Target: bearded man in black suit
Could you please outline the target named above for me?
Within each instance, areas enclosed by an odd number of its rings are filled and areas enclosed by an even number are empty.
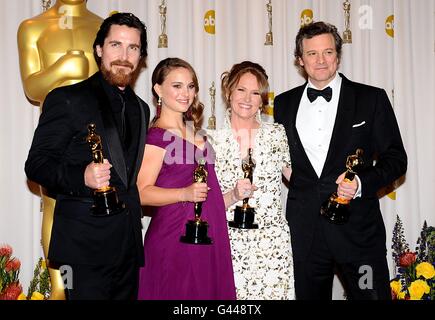
[[[72,274],[65,276],[73,282],[66,284],[68,299],[136,299],[139,267],[144,263],[141,227],[141,209],[136,182],[137,175],[141,164],[149,118],[149,106],[134,93],[130,86],[140,69],[141,61],[147,57],[147,38],[145,25],[132,13],[116,13],[103,21],[93,45],[95,57],[100,70],[88,79],[76,84],[55,89],[48,94],[43,104],[42,111],[25,166],[27,177],[43,186],[56,201],[48,259],[60,266],[67,266]],[[95,189],[105,188],[109,186],[115,187],[120,201],[125,207],[114,214],[101,217],[93,215],[93,193]],[[105,160],[101,163],[94,163],[91,150],[87,140],[88,126],[95,123],[96,133],[100,136]]]
[[[377,192],[406,173],[407,157],[393,110],[385,91],[379,88],[353,82],[337,71],[341,56],[342,40],[335,26],[322,22],[315,22],[300,29],[296,38],[295,62],[307,76],[308,80],[305,84],[278,95],[274,102],[274,113],[275,121],[284,125],[287,134],[292,162],[292,170],[287,201],[286,214],[291,231],[294,260],[296,299],[332,299],[333,272],[337,271],[343,283],[348,299],[390,299],[389,274],[386,258],[386,233],[379,205]],[[341,198],[351,200],[349,221],[341,225],[332,223],[319,214],[321,205],[335,191]],[[364,166],[359,170],[355,179],[350,182],[343,178],[347,156],[355,154],[357,148],[363,149]]]

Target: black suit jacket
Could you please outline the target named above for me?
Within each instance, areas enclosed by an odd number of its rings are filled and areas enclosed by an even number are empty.
[[[135,156],[134,166],[131,176],[127,177],[125,156],[107,97],[102,86],[102,75],[98,72],[91,77],[77,84],[54,89],[46,98],[25,166],[25,170],[29,179],[40,184],[56,199],[56,203],[48,257],[52,261],[63,263],[98,265],[117,263],[117,259],[127,247],[136,246],[138,263],[143,265],[143,250],[141,228],[141,209],[138,191],[136,185],[136,179],[142,160],[149,118],[149,106],[137,97],[140,119],[131,129],[135,137],[135,147],[129,149]],[[110,185],[116,188],[120,200],[125,203],[126,209],[118,215],[107,217],[93,217],[91,213],[93,191],[84,185],[84,172],[86,167],[92,160],[92,153],[86,140],[89,123],[96,123],[96,133],[101,136],[104,156],[112,164]]]
[[[342,82],[336,118],[326,160],[320,177],[318,177],[305,152],[296,128],[296,117],[302,95],[306,84],[285,92],[276,97],[274,103],[274,113],[275,121],[284,125],[288,138],[292,164],[292,174],[289,185],[286,214],[292,233],[292,242],[294,258],[299,261],[305,258],[310,249],[314,232],[319,225],[324,231],[329,247],[338,261],[345,262],[368,258],[384,257],[386,253],[385,242],[386,238],[385,229],[379,206],[377,193],[381,187],[386,186],[407,172],[407,156],[403,145],[398,126],[392,107],[384,90],[382,89],[350,81],[341,74]],[[347,156],[355,153],[357,148],[363,148],[365,165],[358,175],[362,186],[362,197],[351,200],[350,211],[350,219],[345,225],[333,225],[320,216],[320,205],[338,188],[335,182],[338,176],[346,170],[345,164]]]

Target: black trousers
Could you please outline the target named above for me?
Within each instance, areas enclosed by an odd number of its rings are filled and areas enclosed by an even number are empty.
[[[336,273],[342,283],[345,290],[345,295],[348,300],[391,300],[391,293],[389,283],[389,274],[387,262],[385,257],[374,259],[363,259],[344,263],[336,261],[333,254],[330,250],[323,232],[323,228],[319,225],[314,235],[312,247],[306,261],[294,261],[295,285],[296,300],[332,300],[332,289],[334,274]]]
[[[123,254],[120,255],[117,263],[113,265],[100,265],[100,266],[76,264],[69,264],[68,270],[72,272],[71,277],[64,277],[64,279],[68,278],[72,279],[72,286],[66,283],[66,295],[68,300],[136,300],[137,296],[139,279],[139,266],[137,262],[137,255],[133,238],[126,241],[127,247]]]

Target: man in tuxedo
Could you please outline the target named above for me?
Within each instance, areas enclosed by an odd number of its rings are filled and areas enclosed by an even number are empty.
[[[132,13],[116,13],[102,22],[93,45],[95,58],[100,70],[88,79],[76,84],[55,89],[46,96],[25,167],[27,176],[47,189],[56,199],[53,225],[48,258],[63,270],[68,299],[135,299],[137,294],[138,273],[144,259],[141,230],[141,208],[136,182],[137,175],[141,164],[149,118],[149,106],[134,93],[130,86],[140,69],[141,61],[147,57],[147,38],[145,25]],[[94,190],[110,186],[114,187],[123,206],[121,210],[115,210],[109,214],[97,215],[94,209]],[[100,136],[104,162],[92,162],[93,156],[87,138],[89,134],[88,127],[91,123],[95,124],[95,133]]]
[[[337,71],[341,56],[342,40],[335,26],[322,22],[315,22],[300,29],[296,38],[295,56],[297,65],[305,72],[308,80],[305,84],[278,95],[274,102],[274,113],[275,121],[284,125],[288,138],[292,164],[292,174],[289,184],[286,214],[291,231],[294,261],[296,299],[331,299],[334,272],[338,272],[344,286],[348,299],[390,299],[389,274],[386,258],[386,234],[377,196],[379,190],[405,174],[407,166],[407,157],[392,107],[384,90],[351,81]],[[351,199],[349,220],[343,224],[335,224],[320,214],[320,206],[334,191],[343,199]],[[359,170],[356,178],[350,182],[343,178],[347,156],[355,154],[357,148],[363,149],[364,166]]]

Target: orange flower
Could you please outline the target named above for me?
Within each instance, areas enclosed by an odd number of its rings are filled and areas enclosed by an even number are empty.
[[[0,257],[8,257],[8,258],[12,255],[12,251],[13,251],[11,247],[12,246],[10,246],[6,244],[5,244],[1,246],[0,247]]]
[[[8,261],[5,266],[5,271],[7,272],[14,271],[18,271],[20,269],[21,263],[19,259],[15,258],[12,258],[14,259]]]
[[[0,300],[17,300],[20,295],[22,292],[22,288],[20,284],[16,282],[14,282],[8,286],[0,296]]]
[[[408,267],[413,264],[416,260],[416,253],[408,251],[407,251],[401,255],[399,259],[399,265],[402,267]]]

